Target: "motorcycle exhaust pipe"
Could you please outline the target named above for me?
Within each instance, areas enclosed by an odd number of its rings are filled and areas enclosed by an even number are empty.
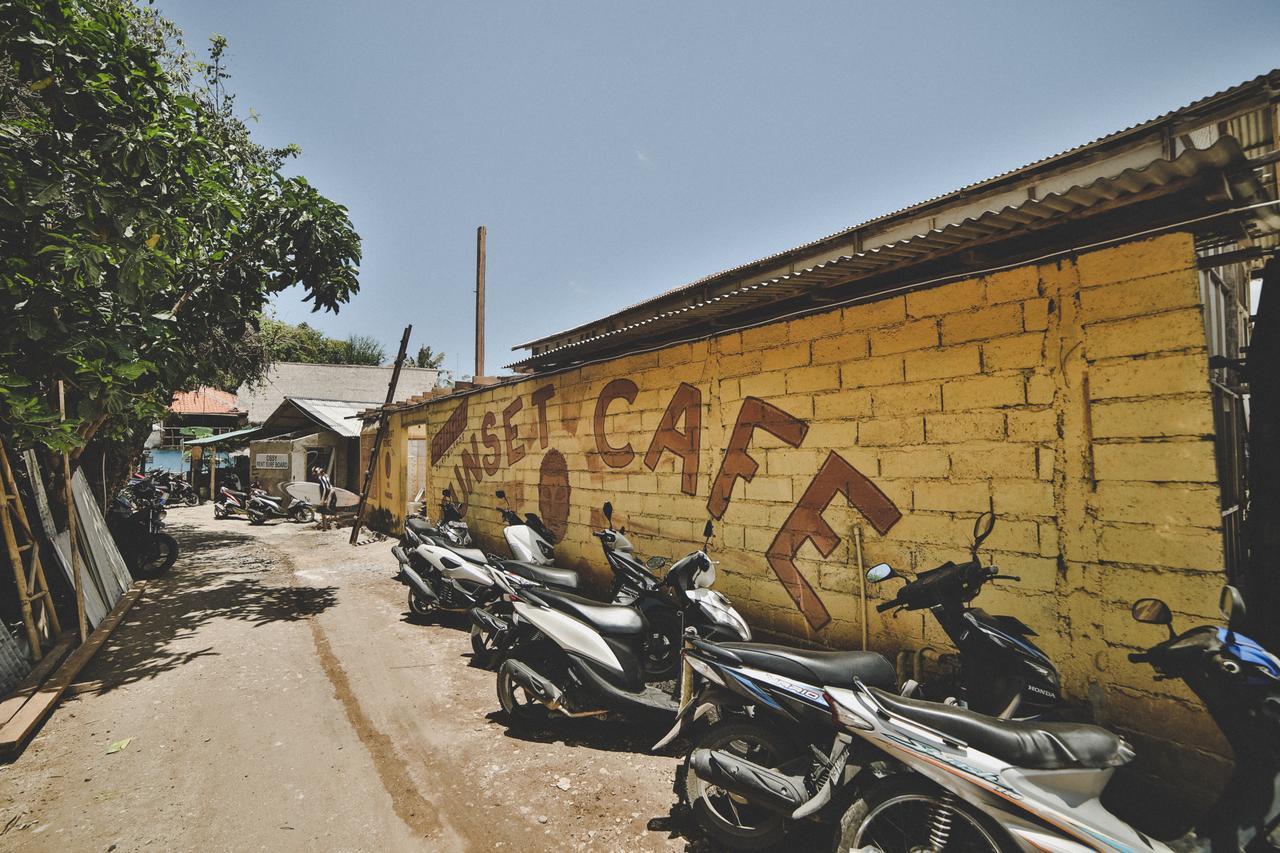
[[[499,635],[506,631],[510,626],[505,620],[492,614],[480,607],[473,607],[468,613],[471,623],[481,630],[489,634]]]
[[[392,546],[391,552],[396,558],[399,564],[404,565],[409,565],[409,558],[400,545]]]
[[[508,670],[513,681],[550,710],[556,711],[572,718],[602,716],[608,713],[606,709],[576,712],[568,710],[560,704],[564,694],[556,685],[520,661],[513,659],[509,659],[501,665]]]
[[[810,798],[803,776],[789,776],[739,757],[723,750],[697,749],[689,756],[689,766],[699,779],[739,795],[764,808],[789,816]]]
[[[407,564],[401,566],[402,572],[409,584],[423,597],[432,602],[438,603],[439,597],[435,591],[424,581],[420,575]]]

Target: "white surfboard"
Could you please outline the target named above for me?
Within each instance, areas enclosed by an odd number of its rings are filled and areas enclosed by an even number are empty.
[[[314,506],[320,506],[321,488],[318,483],[306,481],[295,481],[282,484],[281,488],[292,497],[299,500],[306,500]],[[331,491],[331,498],[333,505],[340,509],[354,507],[359,504],[359,495],[343,488],[334,487]]]

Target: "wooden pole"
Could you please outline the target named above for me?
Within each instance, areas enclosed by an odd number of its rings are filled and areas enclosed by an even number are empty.
[[[487,228],[483,225],[478,227],[477,234],[476,294],[475,363],[475,373],[474,380],[478,381],[484,376],[485,322],[485,277]]]
[[[384,404],[379,413],[379,423],[368,465],[366,470],[350,538],[350,544],[354,546],[357,542],[365,508],[373,479],[386,429],[388,414],[387,410],[394,401],[394,397],[401,369],[406,357],[412,324],[405,327]]]
[[[2,526],[8,556],[13,568],[19,601],[33,661],[39,661],[41,649],[39,633],[34,620],[25,574],[25,567],[16,541],[9,503],[20,500],[18,493],[8,494],[7,485],[9,478],[4,477],[0,479],[0,526]],[[5,452],[0,446],[0,456]]]
[[[62,455],[63,466],[64,490],[70,546],[70,558],[72,566],[76,601],[79,635],[82,643],[86,641],[88,636],[80,558],[78,547],[78,531],[77,516],[74,503],[69,453],[65,452]],[[66,414],[65,405],[65,386],[63,380],[58,380],[59,396],[60,420],[65,421]]]
[[[215,492],[215,480],[217,456],[217,452],[216,445],[209,445],[210,449],[208,456],[208,463],[210,468],[209,481],[209,499],[212,503],[217,500],[217,496]]]

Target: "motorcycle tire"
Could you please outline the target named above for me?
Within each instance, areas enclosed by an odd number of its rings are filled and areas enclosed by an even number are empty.
[[[936,785],[914,774],[903,774],[874,784],[844,812],[839,825],[838,850],[857,849],[864,845],[875,845],[886,853],[905,853],[905,851],[931,847],[930,831],[937,810],[948,812],[946,848],[982,853],[1010,853],[1018,849],[1003,829],[989,815],[950,795]]]
[[[473,654],[472,663],[476,666],[482,668],[488,668],[492,660],[494,650],[488,647],[484,633],[479,626],[472,625],[470,631],[470,640]]]
[[[146,554],[141,554],[135,562],[132,573],[135,577],[147,579],[157,577],[167,572],[176,561],[179,551],[177,540],[171,535],[164,533],[157,533],[152,536],[151,546]]]
[[[267,519],[263,514],[251,511],[248,514],[250,523],[254,525],[261,525],[265,523]]]
[[[498,669],[496,687],[500,705],[507,718],[508,724],[513,726],[534,724],[545,721],[549,715],[548,708],[526,693],[524,689],[518,685],[512,676],[512,660],[506,660]]]
[[[645,681],[650,683],[670,680],[678,676],[681,663],[682,634],[681,629],[681,621],[678,616],[661,613],[651,613],[649,617],[649,634],[646,639],[641,663]]]
[[[184,496],[182,503],[187,506],[197,506],[199,503],[199,495],[193,490]]]
[[[308,506],[301,506],[292,512],[292,518],[295,522],[303,524],[309,523],[313,521],[315,517],[314,510]]]
[[[219,503],[215,503],[213,510],[214,518],[220,520],[228,518],[228,512],[224,506]]]
[[[418,593],[417,590],[410,585],[408,601],[408,605],[410,613],[416,620],[425,622],[430,619],[435,615],[437,608],[436,603],[425,598]]]
[[[675,788],[680,800],[687,805],[699,825],[710,838],[728,849],[750,851],[763,850],[777,845],[787,833],[790,821],[785,816],[750,804],[716,786],[704,784],[692,771],[687,758],[677,769]],[[698,738],[693,748],[725,750],[765,766],[773,768],[803,755],[804,748],[778,729],[751,720],[713,726]]]

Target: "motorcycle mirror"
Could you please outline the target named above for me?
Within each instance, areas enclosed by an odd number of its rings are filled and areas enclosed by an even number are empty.
[[[975,557],[979,548],[992,532],[996,521],[996,516],[993,510],[989,510],[979,515],[974,524],[973,531],[973,544],[971,550]]]
[[[608,524],[610,529],[612,529],[613,508],[610,501],[606,501],[603,506],[603,514]]]
[[[1154,598],[1142,598],[1134,602],[1131,611],[1132,616],[1135,621],[1148,624],[1170,625],[1172,621],[1172,614],[1168,606],[1161,600]]]
[[[1243,626],[1246,614],[1245,606],[1241,593],[1234,586],[1225,585],[1221,592],[1219,605],[1222,616],[1226,621],[1230,630],[1237,630]]]
[[[649,569],[654,570],[660,569],[668,563],[668,558],[661,556],[652,556],[646,561],[646,565]]]
[[[704,540],[709,540],[714,535],[714,526],[712,521],[708,520],[704,526],[703,532]]]
[[[880,563],[867,570],[866,577],[869,582],[874,583],[878,583],[896,577],[902,577],[891,566],[886,563]]]
[[[505,490],[499,489],[495,492],[495,496],[499,499],[505,499],[506,495]]]

